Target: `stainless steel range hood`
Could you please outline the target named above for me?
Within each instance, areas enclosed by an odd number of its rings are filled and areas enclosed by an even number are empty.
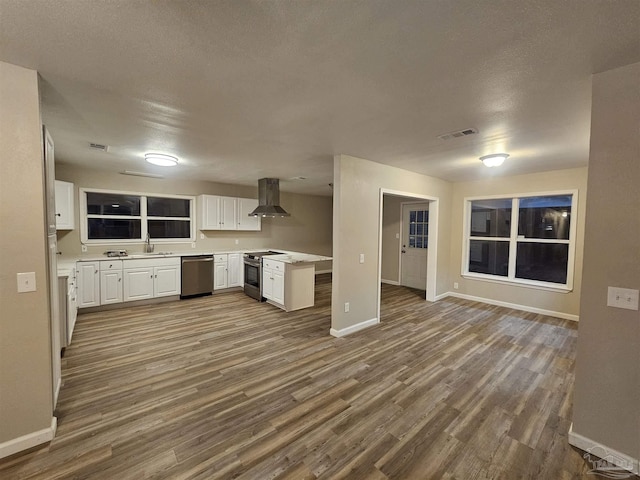
[[[279,186],[279,179],[271,178],[264,178],[259,180],[258,185],[259,206],[252,212],[248,216],[275,217],[280,217],[291,216],[278,204],[280,203]]]

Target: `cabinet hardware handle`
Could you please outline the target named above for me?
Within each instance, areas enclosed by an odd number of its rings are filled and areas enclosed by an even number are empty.
[[[62,215],[60,213],[56,213],[56,216],[60,217]]]

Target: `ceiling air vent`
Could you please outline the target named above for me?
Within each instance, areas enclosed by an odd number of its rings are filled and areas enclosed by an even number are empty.
[[[437,136],[442,140],[450,140],[450,139],[463,137],[475,134],[479,133],[477,132],[479,131],[475,128],[467,128],[469,129],[465,129],[457,131],[444,134]]]
[[[89,143],[89,148],[98,151],[107,152],[109,147],[106,145],[95,143]]]

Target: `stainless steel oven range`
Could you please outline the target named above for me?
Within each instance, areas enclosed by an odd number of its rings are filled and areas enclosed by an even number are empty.
[[[273,251],[263,251],[261,252],[253,252],[244,254],[244,292],[249,296],[259,301],[263,301],[265,300],[262,294],[262,256],[281,254],[281,252]]]

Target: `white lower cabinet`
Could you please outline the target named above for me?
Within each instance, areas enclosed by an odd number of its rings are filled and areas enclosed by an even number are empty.
[[[242,254],[238,253],[233,253],[229,254],[214,254],[214,291],[234,287],[242,287],[244,282]]]
[[[228,287],[242,287],[244,283],[244,274],[243,261],[242,254],[238,253],[228,254]]]
[[[181,277],[180,276],[180,265],[167,265],[165,266],[154,267],[154,297],[160,297],[165,296],[178,295],[181,293],[180,284]]]
[[[122,260],[112,260],[108,261],[100,261],[100,300],[102,305],[115,303],[119,303],[123,301],[122,270],[123,261]]]
[[[100,280],[99,269],[100,265],[98,261],[92,262],[86,262],[77,262],[77,279],[78,301],[78,307],[80,308],[91,307],[100,305]]]
[[[123,272],[124,301],[132,301],[153,298],[154,292],[154,276],[153,267],[148,267],[146,268],[125,268]]]
[[[298,263],[292,264],[273,260],[263,259],[263,276],[262,280],[263,296],[272,304],[287,311],[296,310],[309,307],[314,305],[315,273],[315,265],[311,263]]]
[[[175,257],[161,258],[113,260],[94,262],[77,262],[78,282],[78,304],[79,308],[103,305],[177,295],[181,294],[180,257]]]

